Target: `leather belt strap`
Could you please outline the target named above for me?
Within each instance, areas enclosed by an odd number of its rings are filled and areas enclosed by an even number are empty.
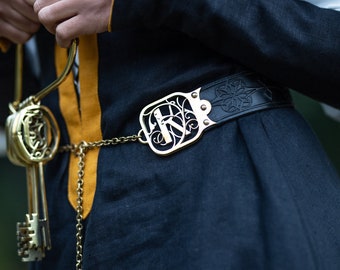
[[[289,94],[288,89],[276,86],[270,85],[261,80],[252,73],[239,73],[218,80],[202,87],[200,93],[200,98],[210,101],[212,108],[209,114],[209,118],[218,124],[241,116],[247,114],[260,110],[285,106],[291,106],[291,98]]]
[[[141,141],[148,144],[155,153],[161,155],[168,155],[198,140],[202,133],[209,128],[239,117],[256,111],[274,108],[292,106],[291,100],[288,89],[270,85],[266,83],[253,73],[242,72],[228,76],[203,86],[189,93],[178,92],[171,94],[148,105],[140,112],[140,122],[142,129],[139,134],[145,138]]]

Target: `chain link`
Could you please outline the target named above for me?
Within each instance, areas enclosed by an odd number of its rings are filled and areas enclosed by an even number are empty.
[[[123,144],[129,142],[134,142],[141,138],[141,136],[135,135],[130,136],[114,137],[115,138],[101,140],[92,142],[83,141],[78,144],[71,144],[63,146],[59,148],[59,152],[70,152],[74,154],[79,158],[78,165],[78,169],[77,190],[76,188],[77,195],[76,218],[76,270],[82,270],[83,250],[83,222],[83,190],[84,182],[85,166],[86,152],[94,148],[99,148],[105,146],[113,146],[119,144]]]
[[[84,177],[85,165],[86,147],[86,143],[80,143],[79,147],[78,148],[77,155],[79,159],[78,166],[78,174],[77,187],[76,192],[77,192],[76,223],[76,268],[77,270],[81,270],[82,268],[82,258],[83,252],[82,237],[83,223],[82,225],[83,215],[83,193]]]
[[[112,146],[129,142],[134,142],[141,139],[142,137],[138,135],[132,135],[128,136],[116,137],[109,139],[105,139],[97,141],[91,142],[86,142],[84,141],[79,144],[70,144],[60,147],[59,150],[60,153],[65,152],[69,152],[74,153],[77,155],[80,146],[84,147],[85,150],[89,150],[95,148],[99,148],[105,146]]]

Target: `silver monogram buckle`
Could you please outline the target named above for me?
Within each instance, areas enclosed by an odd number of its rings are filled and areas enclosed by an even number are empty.
[[[199,139],[205,129],[215,124],[217,124],[208,117],[212,107],[209,101],[200,99],[200,92],[201,88],[199,88],[189,93],[176,92],[154,102],[144,107],[140,114],[139,120],[142,128],[138,135],[146,139],[140,139],[141,142],[149,145],[153,152],[160,155],[168,155],[176,151],[193,143]]]

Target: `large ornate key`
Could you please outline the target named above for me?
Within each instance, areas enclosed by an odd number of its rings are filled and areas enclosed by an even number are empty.
[[[47,203],[45,191],[44,170],[44,165],[54,157],[58,149],[59,143],[59,128],[55,119],[51,111],[46,107],[40,104],[40,100],[61,84],[71,69],[77,49],[77,41],[74,41],[70,49],[68,62],[63,72],[59,78],[47,87],[19,104],[18,99],[9,106],[12,114],[8,116],[6,123],[7,147],[7,154],[10,161],[16,165],[26,167],[27,183],[28,211],[25,221],[17,224],[18,254],[24,262],[40,260],[45,256],[45,250],[51,248]]]
[[[28,213],[25,221],[17,224],[18,252],[23,261],[29,261],[40,260],[44,257],[45,249],[51,249],[51,244],[49,230],[48,214],[43,169],[43,165],[54,157],[59,143],[59,130],[56,122],[52,114],[46,107],[34,103],[10,115],[7,120],[7,148],[8,156],[11,162],[17,165],[26,167],[28,198]]]

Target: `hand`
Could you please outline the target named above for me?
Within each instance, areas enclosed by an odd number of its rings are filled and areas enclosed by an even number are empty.
[[[62,47],[68,47],[73,39],[81,35],[86,35],[103,32],[107,31],[111,10],[112,0],[36,0],[34,4],[34,9],[38,16],[41,23],[45,26],[47,30],[53,34],[55,34],[57,43]]]
[[[33,9],[32,5],[28,1],[30,0],[0,0],[0,37],[5,38],[9,40],[14,43],[18,43],[20,44],[24,43],[38,30],[40,25],[38,21],[38,18]]]

